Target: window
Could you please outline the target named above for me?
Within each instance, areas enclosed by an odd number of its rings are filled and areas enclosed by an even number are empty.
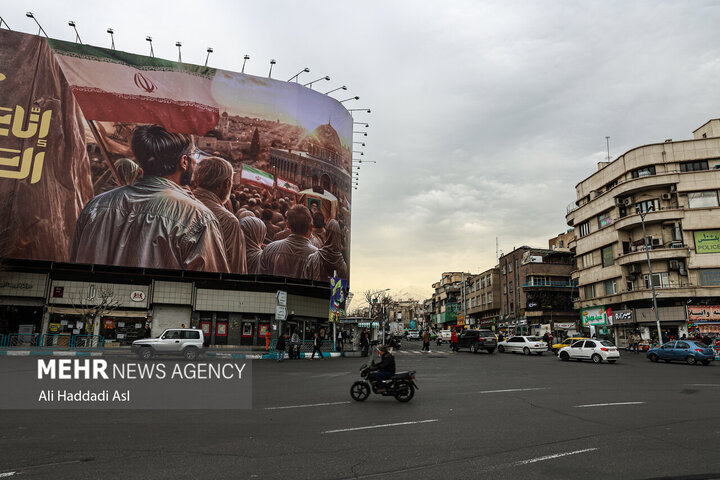
[[[480,281],[480,288],[485,288],[485,278],[483,277]]]
[[[503,285],[503,294],[507,294],[507,285]]]
[[[612,181],[605,186],[606,191],[608,191],[617,186],[618,182],[618,180],[617,179]]]
[[[508,273],[512,273],[513,269],[513,265],[511,261],[509,264],[508,262]]]
[[[476,307],[476,302],[477,298],[475,297],[473,297],[471,302],[471,307]]]
[[[488,293],[487,296],[487,303],[490,304],[493,302],[493,295],[492,293]]]
[[[702,161],[697,161],[681,163],[680,166],[680,172],[688,172],[697,171],[708,170],[708,163],[707,159]]]
[[[489,274],[487,277],[487,285],[489,288],[492,284],[491,276]]]
[[[605,284],[605,294],[608,295],[613,295],[617,293],[617,288],[616,279],[612,279],[604,282]]]
[[[601,249],[601,253],[602,263],[603,267],[608,267],[614,265],[614,260],[613,245],[609,245]]]
[[[504,263],[502,269],[502,274],[505,275],[506,275],[506,266]]]
[[[712,191],[688,192],[689,209],[690,208],[715,207],[719,206],[718,202],[718,198],[717,191],[714,190]]]
[[[611,224],[612,224],[612,219],[610,215],[610,211],[603,213],[598,216],[598,228],[600,229]]]
[[[636,213],[640,214],[641,213],[646,213],[650,211],[659,211],[659,203],[658,199],[651,199],[653,200],[648,200],[636,203],[635,205]]]
[[[663,272],[659,273],[653,273],[652,278],[654,288],[666,288],[670,286],[668,272]],[[647,289],[651,288],[649,281],[649,275],[643,275],[645,288]]]
[[[509,292],[512,293],[513,293],[513,282],[511,282],[513,281],[509,282]]]
[[[651,166],[643,167],[632,171],[632,178],[639,178],[647,176],[655,175],[656,173],[655,167],[656,166],[652,165]]]
[[[578,226],[578,230],[579,234],[580,237],[584,237],[590,233],[590,227],[589,222],[584,222]]]
[[[484,279],[482,279],[482,283],[480,279],[476,281],[476,288],[478,289],[483,288],[485,287],[484,282],[485,284]]]
[[[634,287],[634,283],[631,281],[627,281],[626,284],[626,291],[630,292],[633,291]]]
[[[585,341],[584,348],[594,348],[596,347],[596,343],[592,341]]]
[[[582,268],[588,268],[594,265],[595,265],[595,263],[593,259],[593,254],[592,252],[581,256]]]
[[[589,285],[585,285],[584,288],[585,297],[586,299],[593,298],[596,296],[595,289],[595,284],[591,284]]]
[[[690,347],[688,343],[684,342],[677,342],[675,349],[689,349]]]
[[[481,299],[481,305],[484,305],[486,302],[486,295],[484,294],[482,294]]]

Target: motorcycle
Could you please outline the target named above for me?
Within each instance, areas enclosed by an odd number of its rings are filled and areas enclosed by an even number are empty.
[[[371,369],[367,364],[363,364],[360,369],[361,376],[363,380],[356,381],[351,387],[350,393],[352,398],[357,401],[364,401],[369,397],[370,392],[384,396],[393,396],[400,402],[409,402],[414,396],[415,390],[420,388],[414,382],[416,371],[409,371],[399,372],[395,374],[389,379],[382,383],[385,388],[385,392],[378,392],[378,387],[375,380],[371,380]]]
[[[389,339],[387,346],[397,350],[401,349],[401,342],[399,338],[394,336]]]

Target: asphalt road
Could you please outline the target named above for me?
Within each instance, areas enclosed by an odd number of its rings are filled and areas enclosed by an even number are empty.
[[[420,388],[412,402],[403,405],[392,398],[375,396],[360,404],[351,400],[349,390],[364,359],[350,358],[319,361],[253,362],[253,410],[189,411],[0,411],[0,478],[147,479],[221,478],[244,479],[351,479],[355,478],[446,479],[466,478],[583,479],[720,478],[720,365],[652,364],[643,357],[625,353],[615,365],[560,361],[551,354],[527,357],[515,354],[449,353],[446,346],[428,354],[418,352],[418,343],[405,344],[407,349],[396,354],[398,370],[415,369]]]

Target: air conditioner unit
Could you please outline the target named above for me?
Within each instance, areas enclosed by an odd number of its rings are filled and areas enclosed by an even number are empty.
[[[681,263],[677,260],[671,260],[668,262],[669,270],[674,270],[676,271],[680,269]]]
[[[636,279],[636,275],[633,273],[632,273],[628,275],[627,276],[628,283],[634,282]]]
[[[661,199],[664,200],[669,200],[673,197],[672,196],[670,193],[662,193],[661,195]]]
[[[616,207],[617,206],[624,206],[624,199],[620,197],[616,197],[615,200]]]
[[[626,206],[632,206],[633,204],[633,199],[632,197],[628,197],[624,199],[623,205]]]
[[[658,238],[652,238],[651,241],[652,246],[661,246],[662,244],[662,239]]]

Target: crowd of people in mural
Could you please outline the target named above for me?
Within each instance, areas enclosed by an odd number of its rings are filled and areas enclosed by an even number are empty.
[[[328,219],[312,202],[309,207],[296,202],[295,196],[248,184],[235,184],[232,164],[218,156],[205,158],[198,163],[195,158],[195,149],[189,136],[169,132],[157,125],[135,127],[131,144],[134,160],[123,159],[116,170],[126,184],[97,195],[86,204],[78,218],[70,253],[70,262],[153,268],[182,269],[245,274],[265,274],[324,281],[335,274],[347,279],[347,241],[349,229],[346,223],[346,210],[341,208],[336,218]]]

